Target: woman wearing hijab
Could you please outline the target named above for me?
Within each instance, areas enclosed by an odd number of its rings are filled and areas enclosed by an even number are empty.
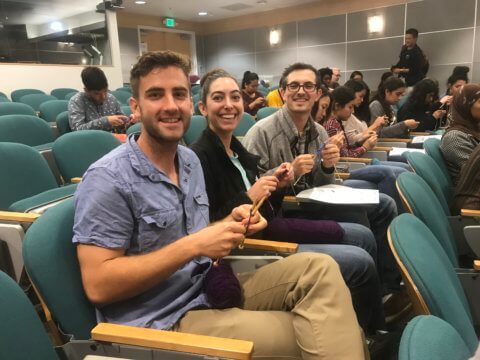
[[[452,181],[456,186],[459,181],[459,175],[464,165],[480,142],[480,85],[476,84],[467,84],[460,89],[455,95],[452,102],[452,121],[450,127],[448,127],[445,134],[442,138],[440,147],[446,162]]]
[[[464,165],[460,174],[458,184],[456,188],[451,210],[452,214],[460,214],[461,209],[465,209],[480,210],[480,146],[477,146],[470,156],[468,161]]]

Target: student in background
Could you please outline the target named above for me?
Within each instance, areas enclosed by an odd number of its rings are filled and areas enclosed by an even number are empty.
[[[350,76],[350,80],[359,80],[363,81],[363,76],[362,72],[356,70],[352,72]]]
[[[332,102],[332,96],[330,92],[325,87],[321,86],[320,88],[321,94],[319,100],[315,102],[312,108],[311,115],[314,121],[322,125],[327,121],[331,114]]]
[[[283,106],[284,102],[282,98],[279,90],[282,82],[282,78],[280,78],[279,85],[280,86],[276,89],[272,90],[267,94],[266,99],[267,105],[268,107],[272,107],[279,108]]]
[[[323,68],[320,68],[318,71],[318,75],[321,85],[330,90],[333,73],[332,69],[331,69],[327,67]]]
[[[411,87],[413,86],[425,77],[428,70],[428,61],[420,47],[417,45],[418,35],[418,29],[411,28],[406,30],[404,39],[405,43],[402,47],[399,57],[398,63],[392,67],[392,72],[405,79],[406,87]]]
[[[468,73],[470,68],[466,66],[455,66],[452,73],[447,81],[447,86],[446,95],[454,96],[462,86],[469,83]],[[452,116],[451,111],[451,107],[449,103],[446,108],[447,112],[447,116],[442,119],[442,125],[447,127],[450,125]]]
[[[378,90],[378,89],[386,79],[395,75],[390,71],[386,72],[384,72],[381,76],[380,81],[377,87],[378,88],[376,88],[370,92],[370,95],[369,102],[373,101],[377,94]]]
[[[129,117],[123,114],[120,104],[116,98],[108,92],[108,81],[103,71],[99,67],[90,66],[82,69],[81,76],[84,87],[84,91],[78,93],[71,98],[68,104],[69,121],[72,131],[97,129],[114,132],[124,132],[130,122],[135,122],[134,118],[129,119]]]
[[[257,74],[246,70],[243,77],[241,87],[242,85],[242,95],[244,106],[244,111],[255,117],[259,109],[265,106],[265,99],[261,93],[257,91],[259,84],[259,78]]]
[[[341,77],[341,72],[339,68],[335,67],[333,67],[332,70],[332,76],[330,84],[330,92],[339,86],[340,86],[339,81]]]
[[[386,123],[377,130],[378,137],[401,138],[407,138],[410,130],[417,128],[418,122],[412,119],[408,119],[401,122],[397,122],[397,111],[394,106],[399,102],[406,90],[405,82],[396,77],[392,76],[380,83],[377,93],[375,97],[369,106],[371,115],[370,118],[371,123],[381,116],[385,116]]]
[[[458,183],[456,187],[453,201],[451,207],[452,214],[459,215],[462,209],[480,210],[480,146],[477,145],[474,150],[470,155],[468,160],[464,165],[460,173]]]
[[[459,176],[460,172],[474,150],[480,143],[480,85],[476,84],[466,84],[456,93],[452,102],[452,120],[441,140],[440,148],[442,152],[454,186],[459,182]]]
[[[452,98],[451,96],[445,96],[438,101],[439,92],[438,83],[432,79],[426,78],[417,83],[410,94],[408,99],[404,105],[398,110],[398,121],[401,122],[408,119],[413,119],[420,123],[416,129],[416,130],[421,132],[437,130],[440,126],[440,121],[446,114],[445,106],[449,104]]]

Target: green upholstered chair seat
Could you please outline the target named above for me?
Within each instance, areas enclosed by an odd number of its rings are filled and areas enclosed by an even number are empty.
[[[402,335],[399,351],[399,360],[424,360],[428,359],[443,360],[466,360],[473,355],[463,340],[455,329],[449,324],[441,319],[434,316],[427,316],[424,315],[413,318],[407,325]]]
[[[19,102],[30,105],[35,111],[39,111],[42,103],[52,100],[58,100],[55,96],[51,95],[43,94],[30,94],[22,96],[19,100]]]
[[[189,145],[191,144],[198,139],[203,131],[207,126],[207,121],[205,117],[201,115],[195,115],[193,116],[192,116],[188,130],[184,133],[183,140],[184,138],[186,144]]]
[[[467,345],[471,353],[474,353],[478,345],[478,340],[473,327],[472,318],[466,297],[456,273],[443,249],[433,234],[418,218],[410,214],[402,214],[392,221],[389,232],[393,247],[424,300],[431,314],[436,316],[446,321],[455,328]]]
[[[23,246],[23,254],[26,270],[48,307],[53,317],[58,322],[61,329],[67,334],[72,334],[76,340],[86,340],[90,338],[90,331],[96,324],[95,309],[86,297],[83,289],[79,266],[76,253],[76,246],[72,243],[74,214],[74,199],[70,198],[51,208],[32,224],[24,239]]]
[[[453,189],[450,181],[443,173],[436,163],[430,156],[417,152],[407,152],[405,155],[409,164],[413,169],[422,179],[426,181],[438,199],[446,215],[450,215],[449,205],[448,205],[453,197]]]
[[[446,179],[448,179],[450,186],[452,186],[450,174],[449,173],[442,153],[440,149],[440,139],[427,139],[424,143],[424,148],[426,152],[436,163],[444,175]]]
[[[36,113],[34,109],[29,105],[22,103],[11,102],[8,102],[4,103],[0,103],[0,116],[3,115],[23,114],[26,115],[36,116]]]
[[[260,109],[259,109],[257,113],[257,121],[267,117],[279,110],[279,108],[273,107],[264,107]]]
[[[60,100],[64,100],[66,95],[71,93],[73,92],[77,92],[78,90],[71,88],[56,88],[51,91],[50,94],[54,96],[58,99]]]
[[[141,131],[141,122],[139,122],[131,126],[127,129],[126,134],[129,135],[133,133],[140,133]]]
[[[45,121],[35,116],[27,115],[4,115],[0,117],[0,142],[10,142],[19,143],[31,146],[43,145],[54,141],[54,136],[51,128]]]
[[[3,272],[0,272],[0,308],[1,312],[0,316],[1,320],[0,333],[0,359],[29,359],[33,358],[46,360],[59,359],[42,324],[30,301],[15,281]]]
[[[11,92],[11,98],[13,102],[19,102],[22,96],[23,97],[24,95],[33,94],[45,94],[42,90],[36,89],[32,89],[27,88],[23,89],[18,89]]]
[[[245,136],[245,135],[248,131],[256,122],[254,118],[250,114],[246,113],[244,113],[239,123],[233,132],[234,137],[235,136]]]
[[[55,122],[58,115],[59,114],[65,111],[68,111],[68,100],[51,100],[43,103],[39,106],[40,117],[48,122]]]
[[[57,128],[61,136],[62,135],[72,131],[70,127],[69,120],[69,115],[68,111],[64,111],[57,115],[56,120]]]
[[[110,133],[105,131],[97,130],[83,130],[68,133],[63,135],[56,140],[53,145],[53,152],[57,166],[65,182],[69,182],[74,177],[82,177],[90,165],[122,143]]]
[[[76,189],[77,184],[72,184],[64,186],[45,191],[41,193],[18,201],[12,204],[9,208],[9,210],[19,212],[25,212],[33,208],[48,204],[56,200],[65,198],[73,195]]]
[[[132,93],[124,90],[116,90],[111,92],[111,94],[123,105],[127,105],[129,104],[129,100],[132,96]]]
[[[440,243],[450,260],[453,267],[458,268],[458,250],[455,242],[453,233],[447,218],[438,199],[433,193],[428,184],[418,175],[410,172],[401,173],[397,180],[397,185],[401,193],[409,204],[414,215],[418,217],[434,234]]]

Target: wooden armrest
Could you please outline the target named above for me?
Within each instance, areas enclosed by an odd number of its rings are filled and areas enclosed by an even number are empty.
[[[298,249],[298,244],[294,243],[284,242],[272,241],[268,240],[250,239],[246,238],[243,245],[247,248],[272,251],[286,253],[296,253]]]
[[[343,180],[348,179],[350,177],[350,173],[344,173],[336,172],[335,175],[335,177],[337,177]]]
[[[345,157],[341,157],[340,160],[342,162],[352,162],[361,163],[370,164],[372,161],[372,159],[368,158],[361,158]]]
[[[376,141],[383,142],[399,142],[410,143],[411,141],[411,139],[399,138],[378,138],[378,140]]]
[[[32,213],[11,212],[9,211],[0,211],[0,220],[7,221],[13,221],[25,223],[33,223],[37,218],[41,216],[40,214]]]
[[[100,341],[161,349],[173,351],[184,352],[206,355],[213,357],[237,359],[251,359],[251,355],[253,351],[253,343],[249,341],[214,337],[169,331],[120,325],[108,323],[99,323],[91,332],[92,339],[96,341]]]
[[[378,146],[373,148],[374,151],[384,151],[389,152],[393,150],[393,148],[391,147]]]
[[[74,178],[70,178],[72,179],[70,180],[72,184],[75,183],[80,183],[82,179],[82,177],[72,177]]]
[[[433,134],[429,132],[410,132],[410,136],[429,136]]]
[[[283,198],[283,202],[290,203],[295,203],[299,202],[297,201],[295,196],[291,196],[292,195],[288,196],[284,196]]]
[[[476,217],[480,217],[480,210],[468,209],[461,209],[461,215],[463,216]]]
[[[480,270],[480,260],[474,260],[473,268],[476,270]]]

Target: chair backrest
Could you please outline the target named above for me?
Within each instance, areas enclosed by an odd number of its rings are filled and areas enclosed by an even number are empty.
[[[127,105],[129,104],[129,100],[132,96],[131,92],[129,92],[122,90],[116,90],[111,92],[111,94],[122,104]]]
[[[117,91],[122,91],[127,92],[131,94],[132,94],[132,89],[130,85],[126,86],[123,86],[116,89],[114,90]]]
[[[61,136],[62,135],[72,131],[70,127],[69,120],[69,113],[68,111],[64,111],[57,115],[56,120],[57,128]]]
[[[195,84],[191,86],[191,90],[192,96],[200,93],[201,91],[201,86],[199,84]]]
[[[60,100],[64,100],[66,95],[73,92],[78,92],[78,90],[77,89],[69,88],[56,88],[52,90],[51,89],[50,95],[52,95],[56,97],[56,98]]]
[[[23,89],[18,89],[11,92],[11,96],[12,101],[17,102],[19,102],[21,97],[28,94],[45,94],[45,92],[41,90],[37,89],[30,89],[27,88]]]
[[[73,92],[71,92],[65,95],[64,99],[66,100],[70,100],[70,98],[74,96],[79,92],[77,91]]]
[[[429,229],[434,233],[450,260],[453,267],[458,267],[458,250],[455,242],[453,233],[446,215],[442,209],[437,197],[433,193],[428,184],[418,175],[410,172],[404,172],[397,177],[397,187],[401,197],[406,204],[407,210],[424,222]]]
[[[31,147],[23,144],[4,142],[0,142],[0,182],[0,209],[4,210],[8,209],[10,205],[18,201],[57,187],[56,181],[46,161],[40,153]]]
[[[35,116],[27,115],[4,115],[0,117],[0,142],[13,142],[20,143],[31,146],[35,146],[49,143],[54,141],[53,133],[49,125],[42,119]]]
[[[416,174],[417,174],[428,184],[439,201],[445,214],[448,216],[450,215],[449,204],[453,197],[451,183],[444,175],[433,159],[427,155],[419,152],[406,152],[405,156],[409,164]]]
[[[0,103],[7,102],[11,102],[10,99],[6,98],[8,97],[0,96]]]
[[[193,115],[191,119],[190,124],[188,129],[185,133],[183,137],[187,145],[189,145],[198,139],[203,131],[207,126],[207,121],[205,117],[200,115]]]
[[[279,110],[279,108],[273,107],[262,107],[264,108],[260,108],[257,113],[257,121],[258,121],[269,116]]]
[[[34,109],[29,105],[23,103],[13,102],[3,102],[1,103],[0,104],[0,116],[5,115],[9,115],[20,114],[27,115],[36,116],[36,113]]]
[[[19,102],[27,104],[31,106],[35,111],[39,111],[40,107],[41,104],[47,101],[54,100],[58,100],[55,96],[51,95],[43,94],[27,94],[29,95],[25,95],[20,98]]]
[[[131,109],[129,105],[122,105],[121,108],[122,111],[125,115],[130,116],[132,113]]]
[[[423,145],[426,152],[436,163],[446,178],[449,182],[450,186],[452,186],[450,175],[440,148],[440,139],[427,139]]]
[[[198,103],[200,99],[200,93],[196,93],[198,94],[194,94],[192,97],[192,101],[193,99],[194,104],[198,104]]]
[[[43,103],[39,106],[40,117],[48,122],[55,122],[58,115],[63,112],[68,110],[68,100],[51,100]]]
[[[44,360],[59,359],[46,332],[41,322],[30,301],[16,282],[3,272],[0,272],[0,318],[2,319],[0,323],[0,359],[23,359],[34,358]]]
[[[68,133],[56,139],[53,145],[53,153],[60,173],[66,182],[69,182],[72,177],[82,177],[90,165],[122,143],[110,133],[100,130],[83,130]]]
[[[478,345],[478,340],[476,336],[468,303],[458,277],[447,256],[432,232],[417,218],[410,214],[402,214],[393,220],[390,226],[388,234],[391,249],[401,269],[408,288],[412,289],[410,281],[414,284],[427,308],[429,313],[446,321],[461,335],[471,352],[474,353]]]
[[[25,267],[29,276],[51,313],[53,318],[57,321],[63,332],[74,335],[74,339],[85,340],[90,338],[90,331],[96,324],[95,311],[93,306],[87,299],[83,289],[79,266],[76,254],[76,246],[72,243],[73,233],[74,209],[74,199],[70,198],[47,210],[27,231],[23,244],[23,254]]]
[[[131,126],[127,129],[126,134],[129,135],[133,133],[140,133],[141,131],[141,124],[143,123],[139,122]]]
[[[254,117],[247,113],[244,113],[239,123],[235,129],[234,128],[233,135],[236,136],[245,136],[245,135],[252,126],[256,123]]]
[[[466,360],[473,355],[457,331],[448,323],[438,317],[427,315],[420,315],[411,320],[404,329],[400,343],[398,360],[423,360],[427,359],[444,360]]]

